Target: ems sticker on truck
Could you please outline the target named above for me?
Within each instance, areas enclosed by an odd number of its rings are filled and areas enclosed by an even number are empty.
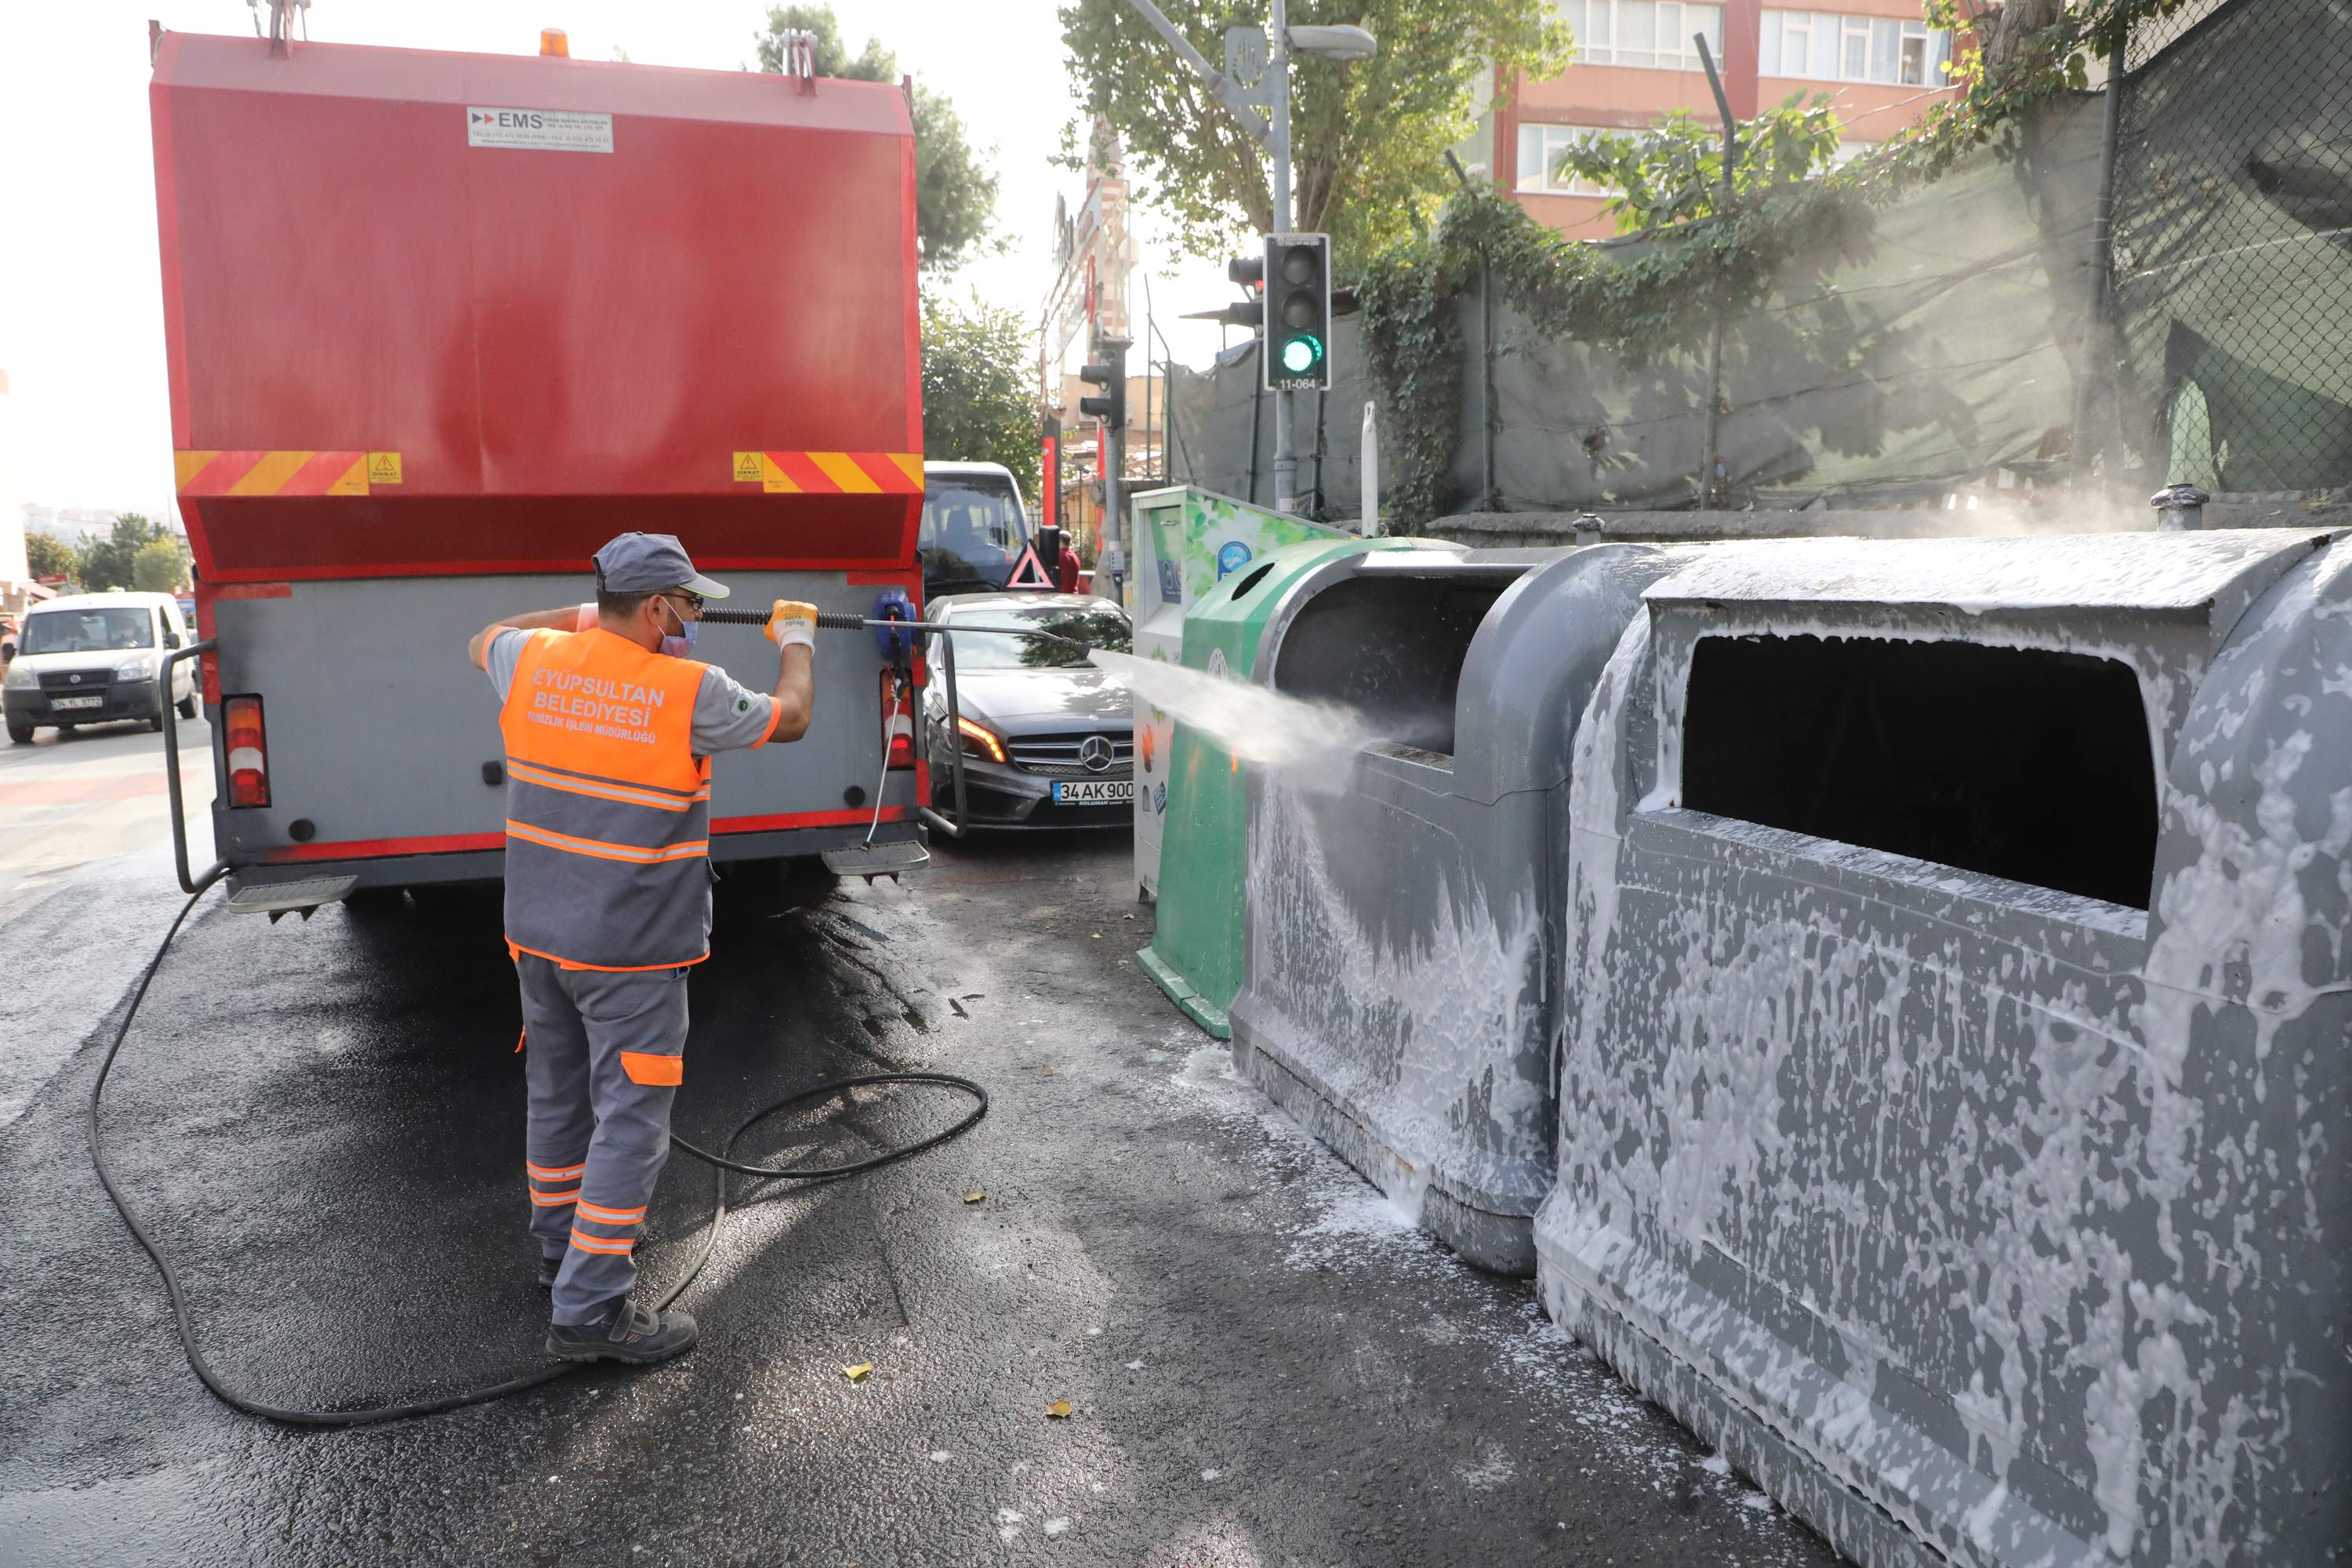
[[[613,150],[612,116],[608,113],[530,109],[469,107],[467,111],[469,146],[476,148],[499,148],[611,153]]]

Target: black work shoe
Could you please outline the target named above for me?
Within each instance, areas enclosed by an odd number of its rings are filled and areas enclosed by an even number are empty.
[[[542,1257],[538,1264],[537,1283],[540,1289],[551,1290],[555,1283],[563,1260],[562,1254],[552,1258]]]
[[[587,1325],[552,1325],[545,1345],[548,1353],[562,1361],[615,1360],[635,1364],[647,1364],[663,1361],[690,1349],[699,1335],[694,1318],[681,1310],[655,1311],[624,1298],[606,1320]]]

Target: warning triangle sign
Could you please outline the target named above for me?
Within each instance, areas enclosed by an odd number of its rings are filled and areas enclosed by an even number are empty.
[[[1008,576],[1005,585],[1007,589],[1026,588],[1055,591],[1059,586],[1045,571],[1033,545],[1026,548]]]

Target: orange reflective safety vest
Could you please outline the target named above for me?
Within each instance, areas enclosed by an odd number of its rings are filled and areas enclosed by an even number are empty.
[[[621,637],[594,628],[582,632],[533,631],[519,661],[499,717],[507,757],[506,934],[510,946],[573,967],[614,971],[668,968],[697,963],[708,955],[710,908],[708,828],[710,763],[691,752],[691,720],[706,665],[647,651]]]

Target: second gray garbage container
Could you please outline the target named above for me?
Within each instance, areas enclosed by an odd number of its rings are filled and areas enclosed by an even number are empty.
[[[1573,551],[1474,552],[1436,548],[1335,559],[1294,583],[1266,628],[1255,678],[1290,694],[1342,701],[1364,712],[1384,738],[1326,778],[1253,778],[1246,898],[1247,973],[1230,1012],[1236,1064],[1283,1106],[1472,1262],[1506,1274],[1533,1272],[1532,1215],[1552,1185],[1551,1063],[1559,910],[1554,877],[1571,735],[1585,698],[1645,587],[1689,553],[1613,544]]]

